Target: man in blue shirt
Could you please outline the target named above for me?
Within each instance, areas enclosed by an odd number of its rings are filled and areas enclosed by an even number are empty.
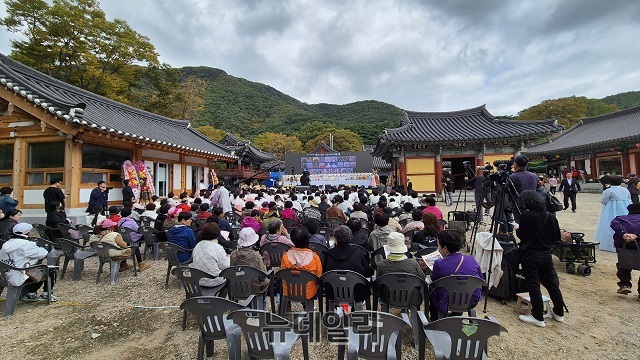
[[[516,196],[525,190],[529,190],[536,191],[538,182],[538,177],[534,173],[527,171],[527,167],[529,160],[527,156],[523,155],[517,155],[514,160],[514,173],[508,176],[513,184],[513,186],[516,191]]]

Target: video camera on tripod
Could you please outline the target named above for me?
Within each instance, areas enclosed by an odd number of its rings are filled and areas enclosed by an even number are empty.
[[[496,169],[496,171],[488,177],[492,182],[497,183],[502,185],[506,184],[507,180],[509,179],[509,175],[513,173],[513,166],[514,162],[512,158],[508,160],[495,160],[493,163]]]

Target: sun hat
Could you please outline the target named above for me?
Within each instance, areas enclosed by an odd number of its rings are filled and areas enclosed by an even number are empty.
[[[318,207],[319,203],[319,202],[318,198],[313,198],[313,199],[309,201],[310,206],[314,207]]]
[[[388,242],[385,246],[386,252],[390,253],[399,254],[403,254],[407,252],[407,247],[405,244],[405,237],[402,233],[394,232],[388,235]]]
[[[18,234],[27,235],[33,228],[32,224],[26,223],[19,223],[15,225],[14,226],[12,230],[14,234]]]
[[[100,223],[100,227],[103,229],[107,229],[112,227],[116,227],[117,225],[117,223],[107,218]]]
[[[241,230],[239,234],[238,245],[238,246],[243,247],[247,247],[251,246],[257,242],[259,238],[259,237],[251,227],[246,227]]]

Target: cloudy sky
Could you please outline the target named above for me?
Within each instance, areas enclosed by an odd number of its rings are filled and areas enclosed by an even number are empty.
[[[101,6],[109,19],[123,18],[138,32],[149,37],[161,55],[161,60],[175,67],[202,65],[219,68],[234,76],[267,84],[304,102],[344,104],[361,100],[380,100],[412,111],[453,111],[485,104],[494,115],[509,115],[548,99],[575,95],[598,98],[622,92],[640,90],[640,45],[640,0],[523,0],[434,0],[430,1],[326,0],[271,1],[209,0],[101,0]],[[10,52],[8,33],[0,38],[0,53]],[[5,6],[1,4],[0,15],[4,16]]]

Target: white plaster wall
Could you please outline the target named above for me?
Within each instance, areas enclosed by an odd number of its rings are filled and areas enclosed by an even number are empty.
[[[209,175],[210,169],[207,167],[205,167],[204,169],[204,173],[203,175],[205,184],[208,188],[209,183],[210,183],[209,179]]]
[[[184,187],[189,190],[192,186],[192,166],[188,165],[186,165],[186,176],[185,178],[186,184],[184,184]],[[193,189],[191,189],[191,190],[195,190]]]
[[[173,189],[181,189],[183,188],[183,184],[181,184],[182,167],[181,164],[173,164]]]

